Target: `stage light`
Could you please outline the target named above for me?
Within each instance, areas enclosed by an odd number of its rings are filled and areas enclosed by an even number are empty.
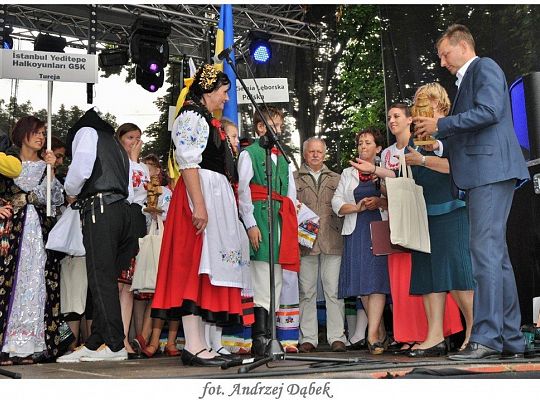
[[[138,18],[132,27],[132,33],[130,43],[130,52],[132,61],[144,70],[148,72],[155,73],[162,71],[168,63],[169,51],[169,46],[167,38],[171,31],[170,24],[166,24],[162,22]]]
[[[54,36],[46,34],[38,34],[35,40],[34,45],[34,51],[40,51],[59,52],[64,53],[64,49],[66,45],[66,39],[62,37]]]
[[[13,31],[13,29],[8,27],[4,27],[3,33],[2,36],[3,40],[2,41],[2,48],[5,49],[13,49],[13,38],[10,36]]]
[[[143,70],[141,67],[137,66],[136,71],[136,83],[143,87],[146,90],[150,92],[155,92],[163,86],[164,80],[164,70],[154,74]]]
[[[122,66],[128,64],[129,56],[127,50],[123,49],[106,49],[101,51],[98,57],[98,64],[100,68],[104,69],[112,67],[117,67]]]
[[[272,56],[272,51],[271,46],[269,42],[271,35],[265,32],[257,31],[250,31],[248,37],[251,41],[249,48],[250,50],[250,54],[254,62],[258,64],[265,64],[269,62]]]

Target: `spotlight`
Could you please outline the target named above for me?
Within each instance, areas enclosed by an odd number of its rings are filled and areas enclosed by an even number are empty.
[[[136,83],[143,87],[146,90],[150,92],[155,92],[163,86],[164,80],[164,72],[163,70],[157,73],[151,73],[144,70],[139,66],[137,66],[136,71]]]
[[[250,31],[248,38],[252,41],[249,47],[251,56],[255,63],[261,64],[265,64],[269,62],[272,56],[271,46],[269,42],[271,35],[265,32],[257,31]]]
[[[112,67],[117,67],[122,66],[127,64],[129,60],[129,56],[127,50],[121,49],[106,49],[101,51],[98,57],[98,64],[100,68],[104,69]]]
[[[169,52],[169,47],[167,39],[171,31],[171,26],[161,22],[140,18],[137,19],[132,27],[132,34],[130,42],[130,52],[132,61],[138,65],[147,72],[156,73],[164,69],[168,62]]]
[[[40,51],[59,52],[64,53],[64,49],[66,45],[66,39],[62,37],[47,35],[49,34],[38,34],[35,40],[34,45],[34,51]]]
[[[4,27],[2,37],[2,48],[5,49],[13,49],[13,38],[10,36],[13,31],[13,29],[9,27]]]

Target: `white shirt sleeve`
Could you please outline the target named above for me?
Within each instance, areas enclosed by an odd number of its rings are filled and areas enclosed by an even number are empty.
[[[253,215],[254,210],[249,185],[254,175],[253,171],[252,162],[248,152],[244,151],[240,153],[238,161],[238,172],[239,178],[238,187],[239,213],[246,229],[257,226],[257,224]]]
[[[72,144],[72,161],[67,174],[64,185],[65,191],[68,196],[77,196],[80,192],[85,183],[92,173],[97,156],[97,150],[98,136],[95,128],[83,127],[77,131]]]
[[[292,201],[295,206],[297,206],[298,205],[297,194],[294,176],[293,174],[292,163],[290,163],[289,165],[288,163],[288,168],[289,172],[288,177],[289,182],[288,187],[288,191],[287,195]]]
[[[443,153],[444,146],[442,142],[443,141],[437,140],[439,146],[438,149],[434,150],[434,154],[439,157],[442,157]]]
[[[172,139],[176,148],[175,155],[176,159],[181,170],[193,168],[200,168],[199,164],[202,162],[202,154],[206,147],[210,131],[209,125],[201,115],[193,111],[189,110],[181,113],[174,122],[172,132]]]

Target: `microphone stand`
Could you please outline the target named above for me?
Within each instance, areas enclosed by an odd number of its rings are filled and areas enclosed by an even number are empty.
[[[280,150],[284,157],[288,165],[291,162],[285,153],[283,148],[273,128],[264,117],[261,111],[244,82],[239,76],[236,68],[230,57],[231,50],[225,49],[218,57],[219,59],[226,60],[240,83],[253,106],[260,117],[266,128],[266,134],[259,138],[259,145],[264,148],[266,153],[265,170],[267,182],[267,210],[269,229],[268,237],[269,245],[270,299],[270,306],[268,319],[270,324],[271,338],[265,349],[264,357],[260,358],[255,358],[253,363],[239,361],[229,362],[222,366],[222,370],[230,367],[242,365],[237,372],[242,373],[246,373],[260,366],[276,360],[287,360],[309,361],[326,362],[330,361],[347,363],[361,361],[357,358],[353,359],[332,359],[317,357],[290,356],[285,354],[284,350],[276,335],[275,306],[275,270],[274,263],[275,259],[274,250],[274,234],[273,201],[272,194],[273,185],[272,176],[272,165],[271,150],[274,145]]]

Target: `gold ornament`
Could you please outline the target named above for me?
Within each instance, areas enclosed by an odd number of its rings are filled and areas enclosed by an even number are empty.
[[[213,65],[209,64],[205,64],[202,69],[200,76],[200,86],[205,90],[211,90],[215,84],[217,80],[218,71],[214,67]]]

